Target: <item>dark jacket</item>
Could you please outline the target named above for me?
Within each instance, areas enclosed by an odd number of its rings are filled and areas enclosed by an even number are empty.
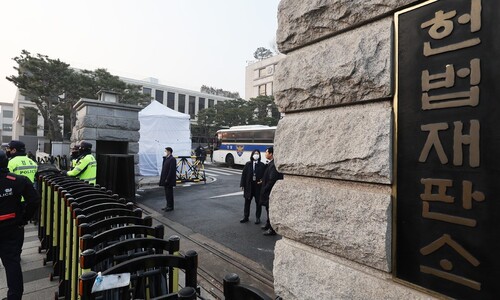
[[[175,186],[176,184],[176,173],[177,169],[176,165],[177,163],[175,158],[171,155],[168,158],[166,157],[163,158],[163,163],[162,168],[159,185],[162,186]]]
[[[252,198],[252,192],[253,170],[253,165],[254,161],[250,159],[245,165],[243,169],[241,178],[240,183],[240,187],[244,188],[244,198],[248,199]],[[266,166],[263,162],[258,161],[256,167],[255,173],[256,177],[256,182],[255,182],[256,186],[255,193],[257,199],[260,196],[261,184],[256,184],[258,182],[262,180]]]
[[[278,172],[275,167],[274,160],[272,160],[268,165],[264,173],[262,180],[261,194],[260,199],[260,203],[264,206],[269,205],[269,199],[271,191],[273,187],[277,180],[279,180],[283,179],[283,174]]]
[[[7,169],[0,169],[0,228],[2,228],[14,225],[23,225],[34,216],[38,206],[40,198],[33,185],[27,177],[7,172]],[[24,202],[21,204],[21,197],[24,197]]]

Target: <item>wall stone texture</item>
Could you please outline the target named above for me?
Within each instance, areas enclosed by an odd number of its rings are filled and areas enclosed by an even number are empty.
[[[391,238],[391,188],[387,186],[360,184],[355,183],[293,176],[286,176],[286,180],[281,180],[277,182],[272,192],[272,204],[270,208],[270,216],[273,226],[280,235],[328,252],[386,272],[390,272]]]
[[[288,114],[279,122],[275,137],[275,153],[276,165],[279,171],[288,174],[387,184],[391,184],[391,106],[389,101],[379,102],[292,114]]]
[[[391,26],[392,18],[388,17],[367,26],[359,28],[303,48],[288,54],[281,62],[275,73],[275,88],[274,92],[275,100],[281,112],[288,112],[346,104],[391,97]],[[361,7],[365,5],[356,4]]]
[[[360,25],[369,21],[394,12],[405,6],[422,1],[412,0],[367,0],[363,1],[341,0],[305,0],[301,1],[293,0],[281,0],[278,9],[278,27],[276,40],[278,45],[279,50],[283,53],[287,53],[294,49],[347,29]]]
[[[303,300],[374,299],[395,300],[406,299],[436,299],[427,295],[393,282],[390,275],[338,257],[284,238],[276,242],[273,273],[275,290],[276,294],[287,300]]]

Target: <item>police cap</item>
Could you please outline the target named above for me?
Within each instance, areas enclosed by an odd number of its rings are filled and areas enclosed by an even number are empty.
[[[25,146],[26,145],[22,142],[17,140],[13,140],[8,143],[8,148],[13,149],[15,149],[20,152],[24,152],[26,151]]]
[[[88,142],[84,141],[82,141],[79,146],[80,149],[89,149],[89,151],[92,147],[92,144]]]

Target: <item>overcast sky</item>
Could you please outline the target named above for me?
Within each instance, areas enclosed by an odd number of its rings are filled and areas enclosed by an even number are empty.
[[[87,0],[83,1],[65,0],[12,0],[0,2],[0,102],[12,102],[17,88],[4,77],[15,74],[13,57],[19,56],[23,48],[34,54],[40,53],[67,63],[73,67],[87,69],[105,68],[113,74],[138,79],[154,77],[162,84],[199,91],[202,84],[239,93],[244,98],[245,67],[253,58],[253,53],[257,47],[273,48],[277,26],[277,7],[280,0],[220,0]]]

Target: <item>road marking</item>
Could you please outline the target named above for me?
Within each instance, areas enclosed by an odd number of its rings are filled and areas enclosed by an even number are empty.
[[[257,248],[257,250],[264,252],[275,252],[273,251],[275,250],[271,249]]]
[[[210,197],[209,199],[217,198],[226,197],[239,195],[243,195],[243,191],[241,191],[237,192],[228,194],[221,195]]]

